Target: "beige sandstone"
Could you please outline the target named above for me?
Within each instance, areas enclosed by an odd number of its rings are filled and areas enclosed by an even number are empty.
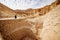
[[[60,5],[59,5],[54,9],[52,10],[44,16],[43,28],[42,31],[40,35],[41,35],[41,39],[44,40],[60,40]]]
[[[2,18],[14,18],[14,19],[11,20],[11,19],[9,20],[7,19],[7,20],[0,20],[0,31],[4,40],[60,40],[60,5],[58,5],[59,4],[58,1],[51,4],[51,5],[48,5],[40,9],[38,9],[37,10],[35,9],[35,10],[30,9],[30,10],[24,12],[25,11],[18,12],[11,10],[11,9],[1,4],[0,4],[0,8],[1,10],[0,10],[0,19]],[[15,20],[15,15],[17,18]],[[22,18],[22,17],[26,17],[26,18]],[[51,10],[52,8],[53,10]],[[31,12],[29,13],[29,11]],[[46,15],[44,15],[45,13]],[[41,15],[43,15],[41,16]],[[43,20],[45,20],[43,21]],[[58,6],[57,5],[58,5]],[[57,6],[57,7],[56,6]],[[4,8],[4,9],[3,9]],[[51,10],[51,11],[50,10]],[[49,12],[49,13],[48,13]],[[22,14],[21,13],[22,13]],[[33,14],[32,14],[33,13]],[[18,19],[17,19],[18,18]],[[20,18],[21,18],[21,19]]]

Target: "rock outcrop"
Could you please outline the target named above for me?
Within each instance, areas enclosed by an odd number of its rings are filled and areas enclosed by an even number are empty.
[[[0,3],[1,7],[0,5],[0,19],[1,19],[0,22],[0,31],[4,40],[60,40],[60,28],[59,30],[60,26],[59,28],[60,24],[59,21],[60,23],[60,5],[57,4],[60,4],[60,1],[58,1],[60,0],[56,1],[50,5],[48,5],[42,8],[35,9],[31,9],[31,8],[27,10],[14,10],[14,11],[11,9],[5,6]],[[9,19],[11,20],[5,19],[7,20],[2,20],[1,18],[14,18],[14,20],[13,20]],[[4,9],[3,10],[3,8],[4,8]],[[52,9],[53,9],[53,10],[52,11]],[[49,12],[49,13],[48,14],[48,12]],[[22,18],[22,19],[21,20],[21,18]],[[51,34],[51,35],[50,36],[50,34]]]
[[[5,17],[10,18],[14,18],[14,17],[16,14],[13,10],[4,5],[0,3],[0,18],[7,18]]]
[[[20,20],[16,19],[18,20],[0,20],[0,31],[4,39],[5,40],[23,40],[27,37],[29,38],[26,40],[31,40],[29,39],[33,40],[37,40],[35,28],[36,27],[31,24],[31,23],[24,20]],[[33,32],[33,30],[34,30],[34,31]]]
[[[42,40],[60,40],[60,5],[59,5],[54,9],[52,10],[44,16],[44,19],[42,32],[40,35],[41,35]]]
[[[44,6],[44,7],[35,9],[31,9],[31,8],[24,11],[31,14],[29,15],[33,15],[39,13],[37,14],[41,16],[44,15],[50,11],[52,9],[58,5],[57,3],[59,2],[56,1],[52,3],[52,4]]]

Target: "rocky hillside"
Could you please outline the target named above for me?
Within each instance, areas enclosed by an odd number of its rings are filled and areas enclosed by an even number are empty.
[[[50,5],[48,5],[42,8],[34,9],[30,9],[32,8],[25,10],[14,10],[14,11],[11,9],[7,7],[2,4],[0,4],[1,5],[0,8],[0,12],[1,16],[0,14],[0,19],[3,18],[4,19],[5,17],[8,18],[13,17],[16,19],[12,20],[11,19],[9,20],[1,20],[0,21],[0,31],[3,37],[3,39],[8,40],[60,40],[60,22],[59,24],[60,20],[60,5],[57,4],[60,4],[60,1],[59,0],[55,2]],[[24,19],[20,19],[21,17],[25,17],[27,19],[22,18]],[[18,18],[19,16],[19,19],[16,18]],[[51,34],[51,35],[50,36],[50,34]]]
[[[10,17],[14,17],[16,14],[13,10],[4,5],[0,3],[0,18]]]
[[[0,18],[3,17],[15,17],[16,16],[21,17],[19,16],[26,17],[32,17],[41,16],[47,13],[52,9],[58,5],[59,3],[60,5],[60,1],[58,0],[54,2],[50,5],[44,6],[45,7],[34,9],[30,9],[32,8],[25,10],[17,10],[13,11],[13,10],[0,3]]]
[[[21,12],[20,11],[27,13],[25,14],[29,16],[29,15],[31,16],[35,16],[40,15],[41,16],[47,13],[54,8],[59,4],[60,4],[60,1],[58,0],[56,0],[56,1],[49,5],[43,6],[45,7],[34,9],[30,9],[32,8],[25,10],[21,10],[17,12]]]

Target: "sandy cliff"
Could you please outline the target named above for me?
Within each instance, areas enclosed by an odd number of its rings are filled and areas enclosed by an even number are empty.
[[[12,17],[13,18],[16,14],[13,10],[4,5],[0,3],[0,18],[7,18],[5,17],[9,18]]]
[[[0,18],[10,18],[10,17],[13,17],[14,18],[14,20],[11,20],[11,19],[10,20],[7,19],[7,20],[0,20],[0,31],[2,35],[4,40],[5,39],[5,40],[60,40],[60,29],[59,29],[60,27],[59,26],[60,26],[60,23],[59,22],[60,22],[60,5],[57,5],[60,4],[60,1],[59,0],[51,4],[51,5],[48,5],[42,8],[38,8],[38,9],[28,9],[28,10],[16,10],[14,11],[11,9],[1,4],[0,4],[1,6],[0,6],[0,13],[1,15],[0,15]],[[21,19],[20,18],[25,17],[25,18]],[[4,9],[3,9],[4,8]],[[18,17],[19,17],[19,18]],[[17,18],[18,18],[18,19]],[[51,34],[51,35],[50,35]]]
[[[44,16],[43,28],[42,31],[41,36],[42,40],[60,40],[60,5],[59,5],[54,9],[52,10]]]

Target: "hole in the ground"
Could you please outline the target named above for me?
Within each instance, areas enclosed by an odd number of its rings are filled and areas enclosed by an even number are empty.
[[[16,14],[15,16],[15,20],[17,18]]]

